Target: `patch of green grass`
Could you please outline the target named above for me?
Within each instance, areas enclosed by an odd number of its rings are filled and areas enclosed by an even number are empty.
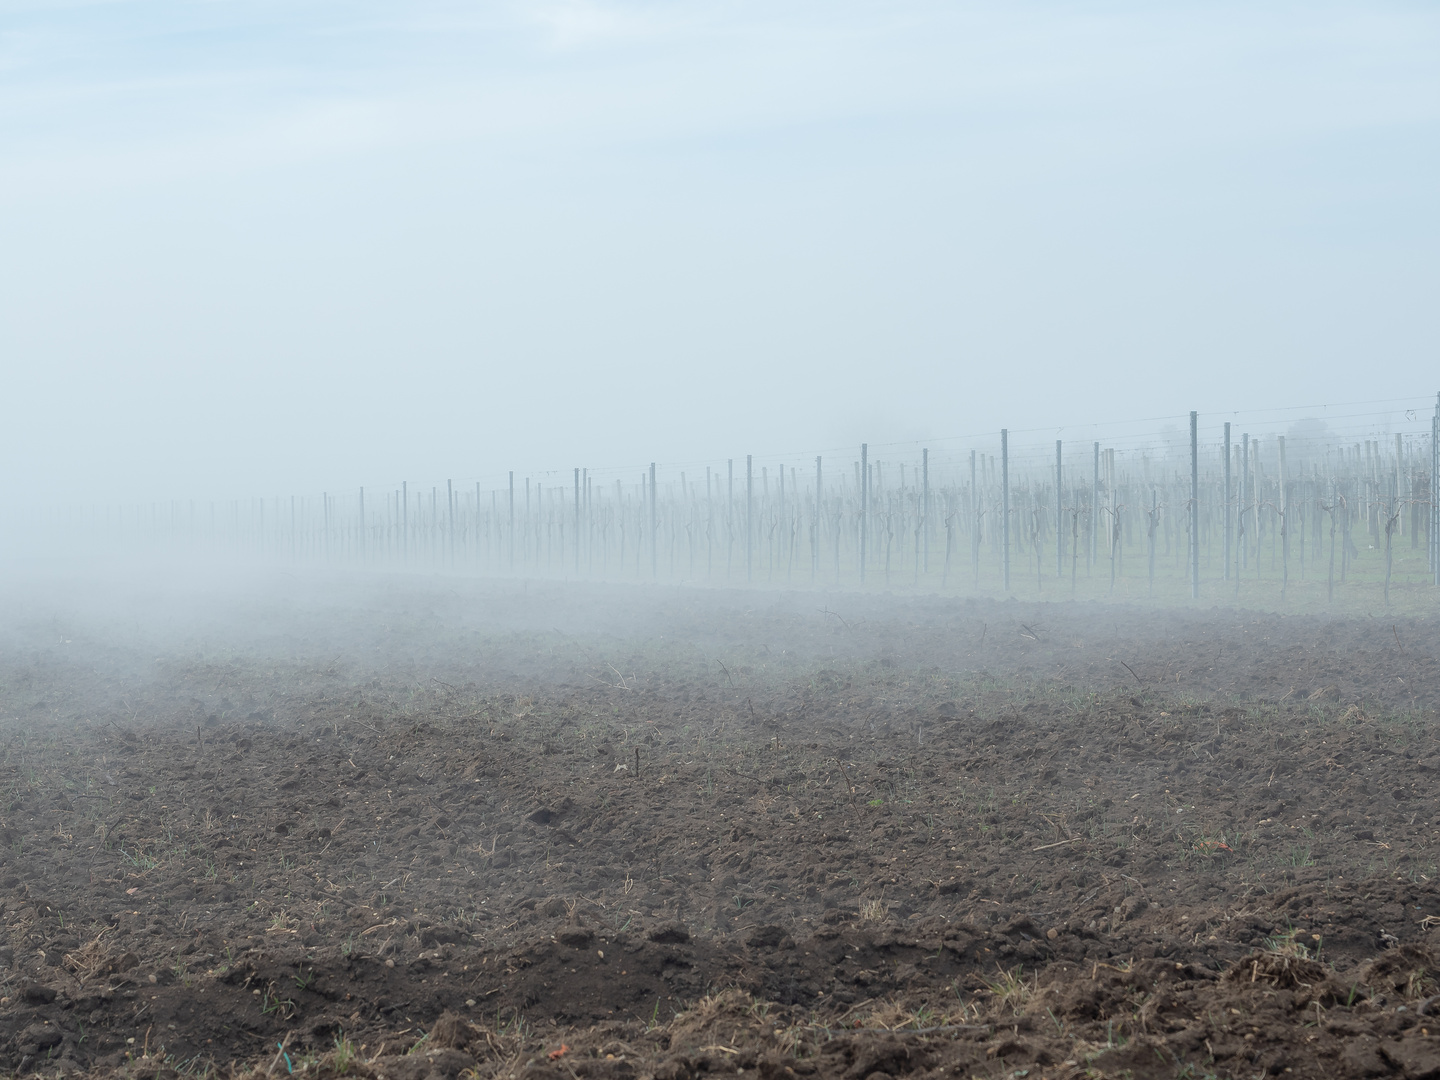
[[[1030,998],[1035,988],[1034,979],[1026,980],[1023,975],[1023,968],[1018,965],[1008,970],[999,970],[996,977],[985,980],[988,991],[1001,1007],[1008,1007],[1014,1014],[1019,1015]]]
[[[1265,939],[1265,950],[1273,955],[1303,959],[1308,959],[1312,956],[1311,949],[1299,940],[1299,932],[1296,928],[1292,927],[1285,931]]]
[[[358,1058],[358,1052],[353,1042],[342,1033],[334,1036],[334,1047],[331,1058],[331,1064],[334,1071],[339,1075],[346,1075],[353,1067]]]

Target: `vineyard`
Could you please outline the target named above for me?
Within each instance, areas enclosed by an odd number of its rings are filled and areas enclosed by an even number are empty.
[[[1122,448],[1093,443],[1018,450],[1009,431],[997,432],[992,447],[942,451],[920,446],[862,447],[852,456],[807,455],[797,460],[738,458],[714,464],[503,475],[494,481],[401,482],[392,488],[238,500],[185,499],[145,504],[66,506],[51,512],[50,523],[64,539],[111,551],[152,551],[309,565],[450,571],[474,575],[795,586],[912,588],[958,594],[1175,601],[1190,599],[1303,609],[1334,604],[1425,610],[1425,588],[1439,582],[1434,421],[1411,419],[1400,430],[1346,442],[1304,423],[1262,438],[1225,424],[1206,441],[1192,413],[1190,439],[1159,443],[1132,436]]]

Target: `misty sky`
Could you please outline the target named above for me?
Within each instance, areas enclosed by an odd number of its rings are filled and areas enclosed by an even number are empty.
[[[277,494],[575,465],[624,466],[879,443],[1174,414],[1432,395],[1439,387],[1440,8],[1426,4],[659,2],[55,2],[0,0],[0,495],[24,499],[45,488],[96,497]]]

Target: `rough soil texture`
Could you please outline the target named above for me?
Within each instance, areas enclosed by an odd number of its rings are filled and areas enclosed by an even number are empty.
[[[953,601],[400,583],[343,603],[321,588],[233,611],[236,623],[171,618],[164,634],[75,615],[13,625],[0,650],[0,1068],[13,1073],[349,1075],[363,1077],[643,1077],[1212,1076],[1440,1077],[1440,900],[1437,877],[1435,694],[1440,623]]]

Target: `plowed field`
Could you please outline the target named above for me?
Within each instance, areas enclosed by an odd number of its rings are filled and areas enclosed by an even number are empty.
[[[262,583],[182,601],[172,592],[15,604],[0,654],[0,1069],[20,1074],[426,1077],[969,1076],[1440,1076],[1440,932],[1436,701],[1440,627],[1434,620],[1300,619],[1221,609],[1175,613],[1086,605],[392,580],[371,584]]]

